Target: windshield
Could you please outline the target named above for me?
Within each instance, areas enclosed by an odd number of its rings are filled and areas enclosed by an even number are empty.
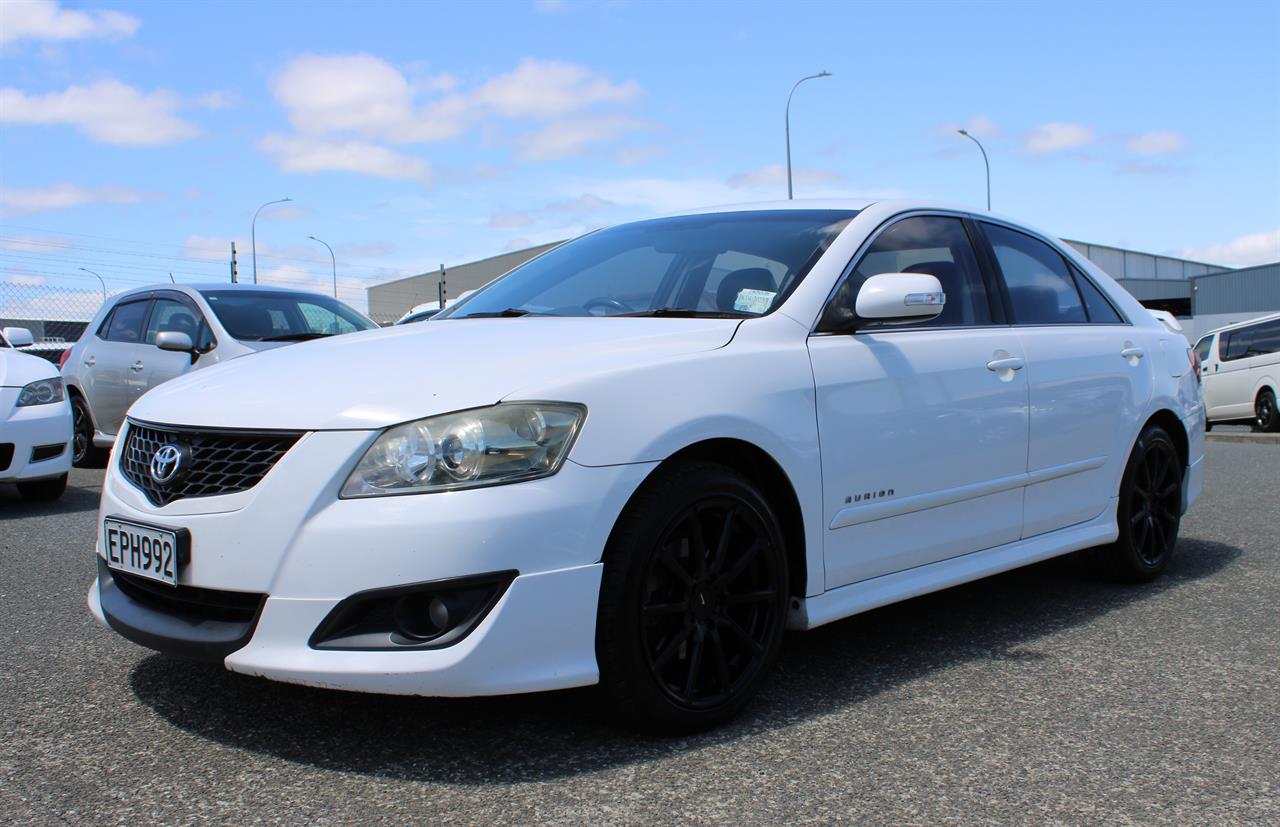
[[[375,328],[376,324],[355,310],[334,299],[317,294],[250,290],[211,290],[201,292],[223,326],[236,339],[246,341],[299,341]]]
[[[857,211],[849,210],[779,210],[696,215],[643,221],[603,230],[571,241],[523,265],[435,318],[442,319],[494,316],[554,315],[559,316],[696,316],[744,318],[767,314],[786,298]]]

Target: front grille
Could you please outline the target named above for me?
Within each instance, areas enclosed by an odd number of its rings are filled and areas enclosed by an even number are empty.
[[[150,502],[162,506],[179,499],[220,495],[248,490],[257,484],[303,434],[296,432],[213,431],[201,429],[159,428],[130,421],[123,449],[120,453],[120,469],[127,479],[144,492]],[[165,445],[177,445],[184,454],[177,473],[165,483],[158,482],[151,474],[151,463],[158,450]]]
[[[196,620],[202,619],[245,623],[253,622],[266,596],[265,594],[218,590],[179,585],[174,587],[113,569],[106,569],[116,585],[126,596],[151,609]]]

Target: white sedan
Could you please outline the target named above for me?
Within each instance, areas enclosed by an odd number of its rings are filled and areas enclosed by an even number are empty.
[[[0,335],[0,483],[16,483],[21,497],[33,500],[53,500],[61,496],[66,487],[71,461],[72,414],[57,367],[45,359],[20,352],[14,348],[32,344],[32,336],[26,328],[5,327]]]
[[[147,392],[132,408],[104,484],[90,609],[99,620],[138,644],[276,680],[370,692],[457,696],[537,691],[599,683],[621,716],[644,725],[684,730],[713,724],[739,711],[770,673],[787,629],[807,629],[896,601],[1081,549],[1115,579],[1149,581],[1169,566],[1182,515],[1201,490],[1204,419],[1199,381],[1186,346],[1104,273],[1051,236],[989,214],[916,202],[788,202],[696,212],[598,230],[523,265],[422,324],[315,341],[200,371]]]

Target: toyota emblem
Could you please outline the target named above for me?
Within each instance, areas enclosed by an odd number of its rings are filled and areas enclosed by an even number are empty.
[[[183,452],[179,446],[172,444],[165,444],[156,451],[151,460],[149,468],[152,479],[160,484],[166,484],[173,480],[182,466]]]

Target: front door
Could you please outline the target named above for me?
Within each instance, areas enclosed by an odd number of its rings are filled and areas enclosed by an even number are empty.
[[[916,216],[902,219],[882,230],[851,272],[848,287],[837,291],[833,302],[852,302],[862,281],[883,271],[927,273],[939,277],[948,300],[940,317],[908,327],[862,322],[855,333],[814,334],[808,343],[815,378],[824,493],[826,587],[831,588],[1014,541],[1020,537],[1028,431],[1028,388],[1020,342],[1012,329],[996,325],[1001,309],[993,306],[963,221],[951,216]]]
[[[151,302],[150,297],[126,302],[115,307],[104,331],[105,341],[95,342],[93,347],[86,349],[85,360],[92,359],[94,363],[87,368],[92,375],[92,383],[86,387],[88,398],[98,429],[107,434],[116,434],[129,407],[136,398],[143,379],[144,359],[152,349],[143,343],[143,330],[148,308]]]

